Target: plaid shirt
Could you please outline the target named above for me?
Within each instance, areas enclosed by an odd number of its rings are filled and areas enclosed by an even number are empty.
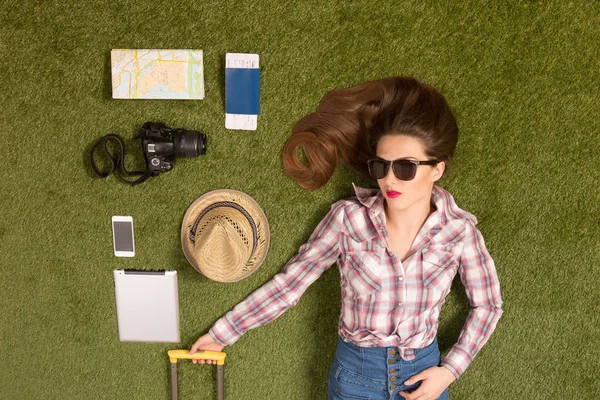
[[[502,303],[500,287],[494,264],[484,244],[481,234],[475,226],[477,221],[473,215],[458,208],[452,196],[442,188],[434,186],[432,200],[437,209],[429,216],[415,239],[410,253],[402,263],[389,249],[385,224],[384,199],[379,190],[354,187],[357,196],[336,202],[297,254],[288,262],[282,271],[216,322],[209,332],[213,339],[223,345],[231,345],[250,329],[267,324],[298,303],[301,296],[318,277],[336,261],[341,275],[341,316],[339,322],[339,334],[343,340],[365,347],[397,347],[404,360],[414,359],[414,349],[425,347],[433,341],[437,332],[439,314],[457,271],[462,279],[471,308],[459,339],[442,362],[458,379],[491,335],[502,313]]]

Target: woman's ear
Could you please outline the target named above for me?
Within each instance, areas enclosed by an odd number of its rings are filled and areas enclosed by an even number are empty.
[[[442,161],[437,163],[434,167],[432,174],[433,182],[437,181],[442,177],[445,170],[445,166],[446,166],[445,162]]]

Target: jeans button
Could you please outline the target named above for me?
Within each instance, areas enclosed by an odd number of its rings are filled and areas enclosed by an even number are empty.
[[[394,382],[396,380],[396,376],[392,376],[390,379],[391,382]]]
[[[391,349],[389,353],[392,355],[394,355],[398,352],[394,349]]]
[[[391,358],[389,360],[388,358],[388,363],[391,364],[395,362],[395,360]]]

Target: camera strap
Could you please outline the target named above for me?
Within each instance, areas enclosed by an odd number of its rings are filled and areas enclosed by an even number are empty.
[[[110,134],[101,138],[95,142],[90,151],[90,163],[94,172],[98,177],[105,178],[115,171],[118,178],[124,182],[132,186],[142,183],[149,178],[157,175],[159,173],[154,173],[149,170],[143,171],[134,171],[130,172],[125,168],[124,159],[125,146],[122,138],[115,134]],[[99,170],[94,161],[94,155],[96,148],[101,145],[104,145],[102,147],[111,164],[111,169],[107,172],[103,172]],[[107,146],[108,142],[112,140],[118,143],[120,149],[116,155],[111,154]],[[127,180],[122,176],[133,177],[139,176],[139,178],[133,181]]]

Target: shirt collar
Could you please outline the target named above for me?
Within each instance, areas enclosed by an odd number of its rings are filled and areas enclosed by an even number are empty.
[[[384,211],[384,199],[382,194],[379,189],[367,188],[363,188],[359,187],[352,183],[356,196],[359,202],[364,206],[369,209],[370,215],[375,216]]]
[[[432,191],[432,203],[436,206],[436,211],[433,213],[438,215],[437,216],[439,220],[440,225],[444,226],[447,222],[447,212],[446,214],[448,204],[443,194],[442,189],[434,185]]]

